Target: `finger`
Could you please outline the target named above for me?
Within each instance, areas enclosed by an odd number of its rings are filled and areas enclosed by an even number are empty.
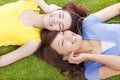
[[[62,7],[58,7],[58,9],[62,9]]]
[[[74,57],[78,57],[78,54],[74,54]]]
[[[68,59],[69,63],[74,63],[74,57],[73,59],[74,53],[75,52],[70,52],[72,53],[69,53],[67,61]]]
[[[73,58],[74,56],[74,52],[73,51],[67,56]]]
[[[67,60],[68,57],[67,56],[63,56],[63,60]]]

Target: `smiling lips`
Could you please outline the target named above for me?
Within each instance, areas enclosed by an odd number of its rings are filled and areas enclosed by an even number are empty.
[[[74,44],[76,40],[76,38],[74,34],[72,34],[72,44]]]

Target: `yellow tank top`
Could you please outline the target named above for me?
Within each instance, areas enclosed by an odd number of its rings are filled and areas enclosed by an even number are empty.
[[[40,41],[40,33],[41,29],[35,28],[30,27],[25,25],[20,22],[19,18],[22,12],[26,10],[35,10],[39,12],[40,9],[39,9],[37,5],[34,1],[35,0],[28,0],[24,1],[19,1],[12,3],[10,3],[0,7],[0,46],[15,45],[22,45],[26,42],[30,40],[36,40]]]

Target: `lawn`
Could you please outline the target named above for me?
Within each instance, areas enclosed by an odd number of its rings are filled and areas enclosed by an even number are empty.
[[[12,64],[5,67],[0,68],[0,80],[69,80],[61,75],[59,70],[51,67],[43,61],[39,60],[35,55],[32,55],[28,57],[18,61]],[[85,4],[85,6],[88,8],[89,12],[93,13],[103,8],[112,4],[120,2],[119,0],[46,0],[46,2],[50,4],[50,3],[54,3],[60,6],[64,6],[62,5],[68,2],[73,1],[80,3]],[[0,50],[0,55],[2,55],[15,49],[19,47],[20,46],[9,46],[5,47],[1,47]],[[120,23],[120,16],[117,17],[107,22],[108,23]],[[16,1],[18,0],[0,0],[0,6],[4,5],[4,4]],[[106,80],[120,80],[120,76],[115,76],[113,77]]]

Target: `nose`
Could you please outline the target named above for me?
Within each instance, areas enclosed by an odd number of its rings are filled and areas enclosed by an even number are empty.
[[[58,16],[52,15],[50,19],[51,19],[51,23],[52,25],[57,24],[62,22],[62,21]]]
[[[63,21],[59,18],[55,18],[55,23],[61,23]]]

